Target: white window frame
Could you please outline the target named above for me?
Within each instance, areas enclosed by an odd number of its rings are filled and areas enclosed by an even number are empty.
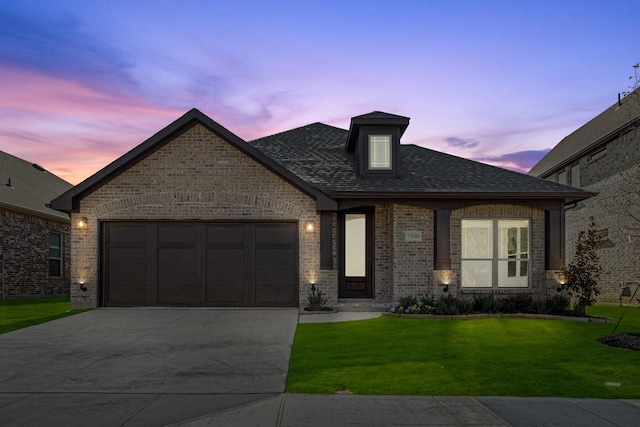
[[[368,139],[368,166],[369,170],[393,170],[392,157],[392,144],[393,138],[391,134],[369,134]]]
[[[525,289],[530,287],[531,279],[531,220],[527,218],[463,218],[461,222],[461,286],[466,289]],[[484,239],[483,247],[470,248],[464,240],[473,238],[479,243]],[[465,227],[465,222],[471,226],[472,222],[476,222],[476,227]],[[500,249],[508,251],[503,257],[500,253]],[[513,227],[508,227],[509,222],[513,222]],[[521,226],[526,222],[526,227]],[[522,233],[526,228],[526,234]],[[521,246],[526,243],[526,247]]]

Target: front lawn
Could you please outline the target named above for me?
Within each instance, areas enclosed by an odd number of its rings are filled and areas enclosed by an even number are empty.
[[[70,310],[70,301],[69,297],[53,297],[49,298],[19,299],[0,300],[0,334],[57,319],[81,312],[87,310]]]
[[[598,342],[597,338],[610,335],[622,312],[627,311],[615,332],[640,332],[640,307],[594,306],[588,314],[614,318],[613,324],[549,320],[502,318],[484,318],[457,320],[416,319],[409,317],[385,317],[363,321],[334,323],[298,324],[287,383],[287,391],[297,393],[334,393],[339,390],[348,390],[354,394],[504,396],[542,396],[608,398],[640,398],[640,352],[606,346]]]

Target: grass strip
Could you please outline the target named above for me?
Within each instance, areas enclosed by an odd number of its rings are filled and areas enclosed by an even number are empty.
[[[595,306],[589,314],[613,318],[613,324],[534,319],[488,318],[452,320],[413,319],[409,316],[381,318],[355,322],[299,324],[295,338],[286,391],[297,393],[331,393],[346,389],[356,394],[480,396],[540,396],[614,398],[640,398],[640,352],[605,346],[596,339],[611,334],[615,322],[626,312],[616,332],[640,332],[640,307]],[[621,383],[620,387],[611,387],[604,383]]]
[[[0,300],[0,334],[54,320],[88,310],[70,310],[70,297],[48,297],[46,298],[12,299],[8,300]]]

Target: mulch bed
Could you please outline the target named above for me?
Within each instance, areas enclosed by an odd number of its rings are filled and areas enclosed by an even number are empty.
[[[623,348],[638,351],[640,351],[640,334],[630,333],[623,333],[609,336],[598,339],[599,342],[607,346]]]

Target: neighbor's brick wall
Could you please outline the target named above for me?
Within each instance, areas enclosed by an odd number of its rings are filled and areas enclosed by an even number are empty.
[[[621,215],[612,200],[621,188],[628,188],[629,184],[624,182],[622,174],[632,168],[637,168],[640,164],[640,131],[635,128],[607,143],[607,155],[594,161],[588,161],[588,154],[579,159],[580,169],[580,185],[582,189],[599,193],[596,197],[580,202],[576,206],[566,210],[566,261],[570,263],[575,253],[575,245],[579,231],[588,229],[592,217],[596,222],[598,230],[607,230],[609,240],[604,248],[598,250],[603,271],[600,282],[601,292],[598,301],[604,303],[619,303],[620,283],[640,282],[640,239],[636,237],[629,238],[629,228],[640,225],[625,215]],[[629,302],[628,297],[623,302]],[[632,291],[636,289],[634,284]]]
[[[72,215],[73,224],[80,217],[87,217],[90,226],[84,230],[72,229],[73,254],[72,259],[72,279],[74,283],[84,282],[88,289],[83,293],[77,285],[72,286],[71,293],[74,307],[94,307],[98,304],[99,220],[147,220],[295,220],[299,221],[299,238],[300,306],[305,305],[312,276],[318,276],[318,283],[333,280],[335,273],[319,271],[319,219],[314,200],[271,172],[200,125],[196,125],[86,197],[81,202],[81,211]],[[303,228],[307,220],[315,221],[316,231],[308,234]]]
[[[4,289],[6,298],[21,297],[63,295],[69,295],[70,271],[70,253],[69,223],[25,214],[3,209],[0,209],[0,276],[2,272],[1,252],[8,251],[12,258],[5,262],[4,281]],[[49,232],[61,233],[62,237],[62,277],[49,277]]]
[[[488,204],[459,209],[451,211],[451,249],[452,267],[454,279],[449,287],[449,292],[455,295],[468,295],[476,293],[510,294],[521,293],[530,293],[544,299],[549,292],[549,286],[547,272],[544,268],[545,262],[545,214],[543,210],[522,206],[499,204]],[[531,257],[531,283],[529,288],[515,289],[477,289],[461,288],[460,283],[461,257],[461,222],[463,218],[523,218],[530,219],[531,233],[530,251]]]

